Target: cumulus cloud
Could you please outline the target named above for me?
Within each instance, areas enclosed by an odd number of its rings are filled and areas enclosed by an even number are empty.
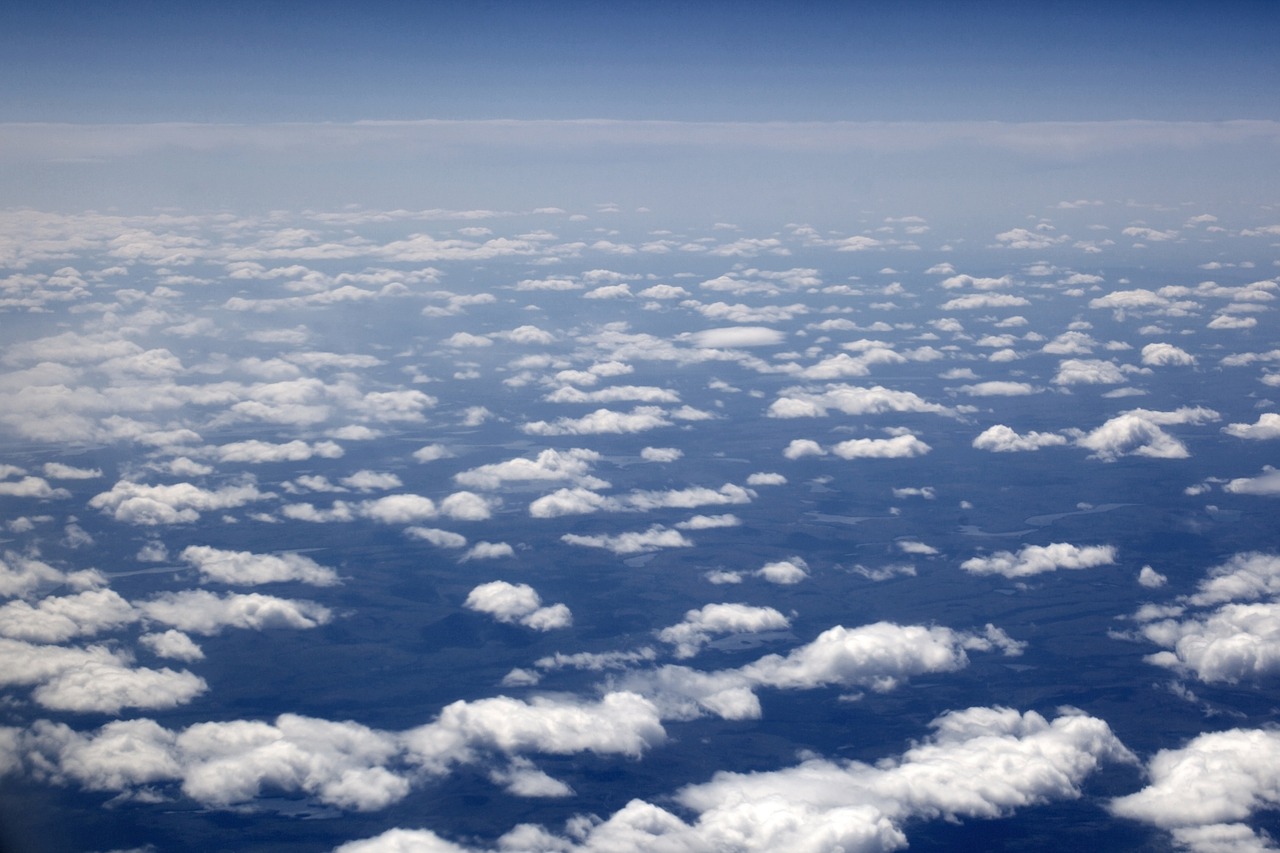
[[[998,396],[1023,396],[1038,393],[1043,390],[1028,383],[1008,381],[988,381],[969,385],[959,386],[956,390],[969,396],[983,397]]]
[[[705,330],[694,333],[689,337],[695,345],[702,348],[715,349],[771,346],[783,343],[786,337],[783,332],[768,327],[756,326],[738,326]]]
[[[542,451],[533,459],[517,458],[503,462],[484,465],[458,473],[454,478],[459,485],[485,489],[498,489],[510,483],[570,481],[582,487],[594,489],[607,487],[609,483],[589,475],[593,464],[602,458],[598,452],[580,447],[562,451],[550,449]]]
[[[344,453],[341,446],[331,441],[324,441],[313,444],[298,440],[278,444],[256,440],[248,440],[220,446],[214,450],[217,458],[224,462],[238,462],[254,464],[303,461],[316,457],[331,459],[341,457]]]
[[[843,385],[833,385],[820,392],[802,388],[785,389],[769,408],[769,417],[786,418],[826,416],[831,410],[853,415],[911,412],[922,412],[952,416],[955,412],[947,407],[926,401],[913,392],[894,390],[882,386],[862,387]]]
[[[717,634],[734,634],[784,630],[790,628],[790,622],[782,613],[770,607],[759,607],[742,604],[722,603],[706,605],[700,609],[687,611],[682,622],[662,629],[657,632],[658,639],[673,646],[676,658],[686,658],[694,656]]]
[[[1170,412],[1164,412],[1141,409],[1130,410],[1110,419],[1094,430],[1077,438],[1075,444],[1093,451],[1091,457],[1110,462],[1124,456],[1132,455],[1163,459],[1185,459],[1191,454],[1181,441],[1161,429],[1162,425],[1199,424],[1218,420],[1218,412],[1200,407],[1186,407]]]
[[[229,593],[221,596],[204,590],[190,590],[170,593],[162,593],[137,607],[148,620],[171,626],[185,632],[214,636],[229,627],[257,630],[286,628],[295,629],[310,629],[331,621],[330,610],[314,602],[279,598],[258,593],[243,594]]]
[[[1280,471],[1270,466],[1264,466],[1262,473],[1255,477],[1233,479],[1224,485],[1223,489],[1230,493],[1263,496],[1273,496],[1280,495]]]
[[[1258,440],[1267,440],[1280,438],[1280,414],[1274,413],[1264,413],[1259,416],[1258,422],[1251,424],[1235,423],[1223,428],[1224,433],[1239,438]]]
[[[503,542],[495,542],[481,541],[476,543],[461,556],[460,560],[464,562],[481,559],[497,559],[515,556],[515,551],[510,544]]]
[[[974,448],[991,452],[1022,452],[1035,451],[1045,447],[1066,445],[1069,439],[1057,434],[1032,431],[1020,435],[1007,425],[997,424],[983,431],[971,442]]]
[[[553,436],[566,435],[619,434],[634,433],[672,425],[665,410],[656,406],[640,406],[627,413],[602,408],[579,418],[561,417],[552,422],[544,421],[527,422],[521,426],[522,431],[532,435]]]
[[[796,555],[786,560],[768,562],[760,569],[755,572],[756,575],[771,583],[782,585],[794,585],[808,578],[808,564],[802,559]]]
[[[913,435],[901,435],[886,439],[855,439],[837,443],[830,448],[831,452],[843,459],[866,459],[911,458],[927,454],[931,450],[930,446]]]
[[[1123,371],[1113,362],[1095,359],[1066,359],[1061,362],[1053,380],[1054,384],[1064,385],[1083,384],[1119,384],[1126,381]]]
[[[606,549],[618,555],[626,555],[644,553],[665,548],[692,547],[694,543],[677,530],[660,525],[654,525],[643,531],[630,531],[615,535],[603,534],[594,535],[564,534],[560,539],[568,544]]]
[[[961,568],[970,573],[980,575],[998,574],[1008,578],[1026,577],[1062,569],[1085,569],[1115,563],[1116,549],[1112,546],[1078,546],[1068,543],[1053,543],[1046,546],[1028,545],[1016,552],[1002,551],[986,556],[972,558],[963,562]]]
[[[1141,360],[1144,365],[1157,366],[1191,366],[1196,364],[1196,358],[1180,348],[1168,343],[1153,343],[1143,346],[1141,354]]]
[[[534,589],[526,584],[513,584],[503,581],[494,581],[476,586],[468,595],[463,605],[469,609],[491,615],[500,622],[523,625],[539,631],[545,631],[568,627],[573,623],[569,608],[563,604],[543,606],[540,597]]]
[[[202,512],[234,508],[269,497],[269,493],[260,492],[252,481],[211,490],[204,489],[190,483],[180,483],[169,485],[147,485],[127,480],[120,480],[110,490],[90,498],[89,505],[111,515],[115,520],[133,524],[146,525],[189,523],[199,519]]]
[[[335,571],[319,564],[310,558],[297,553],[285,553],[280,556],[218,549],[208,546],[189,546],[180,553],[180,558],[198,570],[203,580],[229,584],[250,585],[289,581],[297,581],[318,586],[330,586],[340,582]]]

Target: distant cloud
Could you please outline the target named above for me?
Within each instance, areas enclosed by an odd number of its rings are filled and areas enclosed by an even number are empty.
[[[500,622],[521,624],[539,631],[545,631],[569,627],[572,623],[572,617],[568,608],[563,604],[543,606],[539,595],[528,584],[512,584],[502,581],[495,581],[474,587],[463,605],[472,610],[492,615]]]
[[[1020,435],[1007,425],[997,424],[985,430],[973,439],[972,446],[977,449],[993,452],[1020,452],[1035,451],[1044,447],[1065,445],[1069,440],[1062,435],[1032,431]]]
[[[1116,549],[1112,546],[1078,546],[1067,543],[1054,543],[1046,546],[1028,545],[1016,552],[1000,551],[988,556],[970,558],[961,564],[962,569],[972,574],[983,575],[998,574],[1011,579],[1031,576],[1063,569],[1085,569],[1115,563]]]

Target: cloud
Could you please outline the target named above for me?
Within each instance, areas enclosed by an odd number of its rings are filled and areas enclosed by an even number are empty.
[[[799,557],[791,557],[791,559],[769,562],[753,574],[769,582],[780,585],[793,585],[809,578],[807,562]]]
[[[1040,389],[1028,383],[1008,381],[988,381],[969,385],[960,386],[955,390],[970,396],[986,397],[991,396],[1021,396],[1039,393]]]
[[[665,548],[691,547],[695,544],[677,530],[658,525],[654,525],[643,531],[630,531],[614,535],[601,534],[595,535],[563,534],[560,539],[568,544],[606,549],[618,555],[625,555],[649,552]]]
[[[941,310],[947,311],[1018,307],[1026,306],[1032,304],[1026,298],[1010,294],[980,293],[978,294],[970,294],[950,299],[939,306]]]
[[[826,455],[826,452],[818,442],[808,439],[793,439],[783,451],[783,455],[788,459],[797,459],[809,456],[821,456]]]
[[[1196,358],[1179,347],[1167,343],[1153,343],[1143,346],[1141,356],[1143,365],[1160,366],[1191,366],[1196,364]]]
[[[230,593],[220,596],[204,590],[189,590],[180,592],[162,593],[137,606],[147,619],[177,628],[182,631],[204,635],[214,635],[229,627],[257,630],[285,628],[308,629],[327,623],[332,617],[330,610],[314,602],[285,599],[258,593],[242,594]]]
[[[1068,442],[1067,438],[1057,434],[1032,431],[1020,435],[1011,428],[1002,424],[997,424],[983,431],[971,442],[974,448],[991,452],[1021,452],[1036,451],[1043,447],[1066,445]]]
[[[672,425],[664,409],[654,406],[640,406],[627,413],[610,410],[602,408],[580,418],[560,418],[553,422],[541,421],[527,422],[521,426],[521,430],[532,435],[553,436],[566,435],[622,434],[639,432]]]
[[[297,581],[318,586],[330,586],[340,583],[335,571],[319,564],[308,557],[294,553],[285,553],[279,556],[241,551],[222,550],[207,546],[188,546],[180,553],[180,558],[198,570],[203,580],[242,585],[257,585],[276,582]]]
[[[12,601],[0,606],[0,636],[42,643],[59,643],[75,637],[96,634],[135,622],[139,617],[131,604],[111,589],[92,589],[65,596],[52,596],[44,598],[34,605],[22,600]]]
[[[1064,385],[1083,384],[1119,384],[1126,381],[1124,374],[1114,362],[1094,359],[1066,359],[1061,362],[1053,380],[1054,384]]]
[[[507,543],[499,543],[484,541],[480,541],[467,550],[459,560],[463,562],[480,559],[494,559],[514,557],[515,553],[511,545]]]
[[[48,462],[43,465],[43,472],[46,477],[52,479],[69,479],[76,480],[97,478],[102,476],[102,469],[84,469],[56,462]]]
[[[642,459],[648,462],[668,463],[676,461],[683,457],[683,451],[677,448],[668,448],[646,447],[641,450],[640,455]]]
[[[787,483],[786,477],[780,473],[770,472],[757,472],[750,475],[747,480],[748,486],[783,485]]]
[[[1280,801],[1280,731],[1238,728],[1199,735],[1177,749],[1161,749],[1146,766],[1148,784],[1138,792],[1113,799],[1109,809],[1114,815],[1147,823],[1171,832],[1179,847],[1203,853],[1274,850],[1265,834],[1257,834],[1244,823],[1258,810],[1274,808]]]
[[[790,622],[783,614],[772,608],[730,603],[707,604],[700,609],[687,611],[682,622],[656,631],[659,640],[674,646],[674,653],[677,658],[688,658],[694,656],[717,634],[733,634],[785,630],[790,627]]]
[[[1062,569],[1085,569],[1115,563],[1116,549],[1112,546],[1078,546],[1067,543],[1054,543],[1046,546],[1028,545],[1016,552],[1000,551],[985,557],[975,557],[963,562],[960,568],[972,574],[983,575],[998,574],[1008,578],[1026,577]]]
[[[432,528],[414,527],[405,528],[405,534],[413,538],[422,540],[438,547],[457,548],[465,547],[467,543],[466,537],[454,532]]]
[[[492,490],[501,488],[509,483],[571,481],[584,488],[594,489],[608,487],[608,483],[589,474],[593,464],[601,459],[599,452],[581,448],[573,448],[565,451],[550,449],[542,451],[533,459],[517,458],[503,462],[484,465],[458,473],[453,477],[459,485]]]
[[[65,489],[52,487],[44,478],[33,476],[26,476],[17,481],[0,480],[0,496],[40,499],[69,498],[71,493]]]
[[[116,483],[109,492],[103,492],[90,499],[89,505],[111,515],[115,520],[133,524],[146,525],[189,523],[200,519],[201,512],[234,508],[269,497],[269,493],[260,492],[252,481],[208,491],[186,482],[170,485],[146,485],[122,479]]]
[[[1185,407],[1171,412],[1164,412],[1141,409],[1130,410],[1110,419],[1094,430],[1077,438],[1075,444],[1093,451],[1091,457],[1111,462],[1123,456],[1131,455],[1163,459],[1185,459],[1191,454],[1183,443],[1161,429],[1161,425],[1186,424],[1201,424],[1219,419],[1218,412],[1201,407]]]
[[[256,440],[248,440],[220,446],[214,451],[222,462],[240,462],[254,464],[303,461],[316,457],[331,459],[341,457],[344,453],[341,446],[331,441],[318,442],[313,445],[299,440],[278,444]]]
[[[886,439],[855,439],[837,443],[831,447],[831,452],[843,459],[886,458],[911,458],[927,454],[932,449],[929,445],[912,435],[901,435]]]
[[[569,627],[572,623],[572,616],[568,607],[562,603],[543,607],[540,597],[534,589],[526,584],[512,584],[502,581],[495,581],[476,586],[467,596],[463,606],[474,611],[490,614],[500,622],[523,625],[539,631],[545,631]]]
[[[785,341],[786,335],[782,332],[768,327],[754,326],[739,326],[705,330],[693,333],[690,337],[697,347],[713,349],[753,347],[779,345]]]
[[[1255,477],[1233,479],[1223,486],[1224,491],[1234,494],[1244,494],[1262,496],[1273,496],[1280,495],[1280,471],[1270,466],[1264,466],[1262,473]]]
[[[1224,433],[1239,438],[1257,440],[1267,440],[1280,438],[1280,414],[1274,413],[1262,413],[1255,424],[1235,423],[1223,428]]]
[[[454,454],[441,444],[431,444],[423,447],[413,452],[412,456],[416,461],[424,463],[430,462],[445,458],[451,458]]]
[[[768,410],[768,416],[778,418],[821,417],[833,410],[852,415],[910,412],[931,413],[950,416],[955,414],[950,408],[924,400],[913,392],[888,389],[882,386],[862,387],[843,385],[833,385],[821,392],[800,388],[784,389]]]
[[[689,819],[637,798],[604,820],[572,824],[564,838],[532,824],[519,826],[498,841],[502,849],[556,850],[571,853],[652,849],[679,851],[734,850],[751,853],[782,850],[813,851],[841,849],[863,853],[885,853],[908,846],[904,828],[921,819],[1003,818],[1018,808],[1079,798],[1083,781],[1106,762],[1133,763],[1133,757],[1102,720],[1068,709],[1051,721],[1034,712],[1020,713],[1012,709],[975,707],[944,714],[931,722],[932,733],[897,757],[881,759],[874,764],[809,757],[798,765],[773,771],[717,773],[710,781],[681,788],[672,798]],[[374,838],[342,845],[337,853],[387,853],[394,850],[419,850],[432,853],[481,853],[444,840],[429,830],[394,829]]]
[[[695,530],[716,529],[741,526],[743,520],[732,514],[704,515],[693,515],[688,519],[675,525],[676,529],[687,530]]]

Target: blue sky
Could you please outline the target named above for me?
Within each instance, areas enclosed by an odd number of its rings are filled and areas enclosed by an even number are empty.
[[[0,16],[0,115],[11,121],[290,121],[439,118],[608,118],[704,120],[1061,120],[1274,118],[1280,73],[1274,56],[1280,17],[1272,3],[771,3],[573,2],[395,3],[221,3],[196,6],[145,2],[88,4],[11,4]]]

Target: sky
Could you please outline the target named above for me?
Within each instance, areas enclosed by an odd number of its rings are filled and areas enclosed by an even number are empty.
[[[28,5],[0,18],[0,853],[149,853],[185,849],[362,853],[1073,850],[1240,852],[1280,849],[1280,547],[1274,522],[1280,491],[1280,351],[1274,307],[1280,292],[1280,15],[1271,4],[753,3],[228,3],[190,8],[142,2]]]

